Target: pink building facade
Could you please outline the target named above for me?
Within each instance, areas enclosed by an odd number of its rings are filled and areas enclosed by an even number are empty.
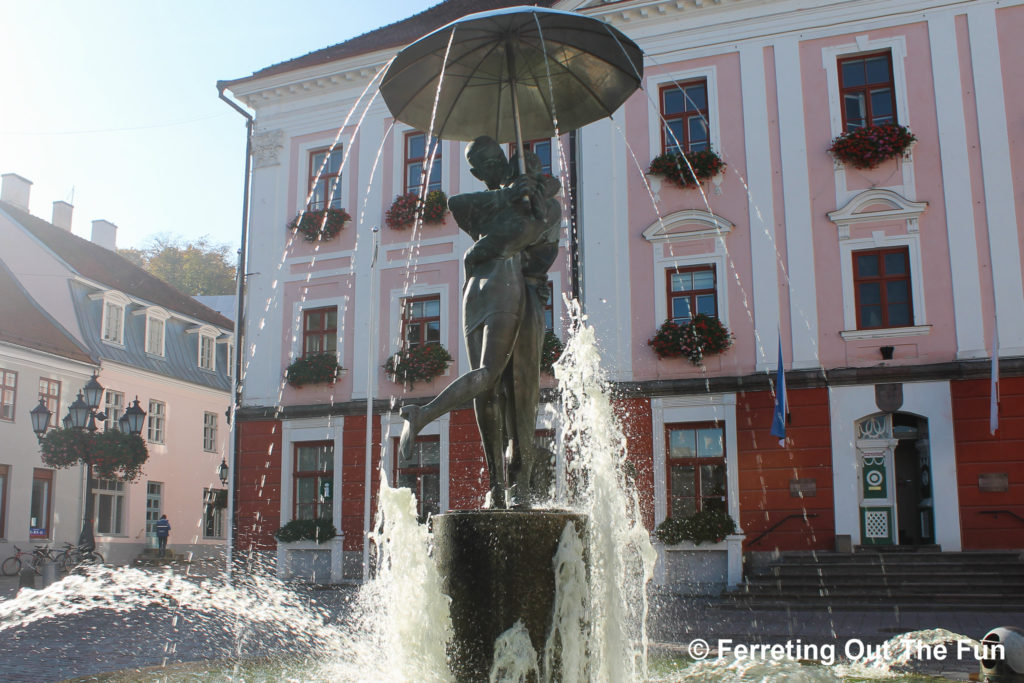
[[[562,294],[573,294],[573,259],[581,273],[576,285],[615,383],[649,525],[704,509],[727,511],[739,531],[711,548],[663,548],[660,580],[673,583],[677,556],[706,552],[696,584],[736,585],[742,552],[830,549],[850,545],[938,545],[944,550],[1024,547],[1021,373],[1024,344],[1024,288],[1018,186],[1024,167],[1017,123],[1024,101],[1012,83],[1024,13],[1020,2],[858,1],[686,2],[542,2],[587,14],[619,27],[645,50],[643,87],[611,118],[538,145],[577,203],[567,200],[562,256],[551,270],[553,332],[565,338]],[[419,488],[426,512],[477,507],[483,496],[482,462],[471,411],[457,411],[428,427],[420,463],[393,463],[397,401],[430,398],[468,367],[460,336],[461,255],[471,243],[450,220],[414,232],[387,227],[383,215],[422,163],[417,132],[392,119],[376,93],[375,75],[401,46],[459,16],[458,3],[448,2],[392,26],[222,85],[255,113],[250,252],[244,382],[237,446],[236,549],[275,550],[286,567],[289,553],[271,537],[279,526],[310,511],[299,453],[315,446],[330,454],[333,498],[315,501],[340,531],[329,547],[298,548],[335,580],[359,575],[378,468]],[[683,358],[660,358],[647,342],[668,318],[685,324],[698,312],[716,318],[736,337],[731,348],[696,365]],[[316,194],[320,152],[333,146],[338,164],[326,164],[336,203],[354,217],[334,239],[307,243],[285,226]],[[887,124],[907,127],[917,141],[874,167],[864,170],[829,153],[840,134]],[[441,343],[454,359],[445,375],[409,388],[391,381],[381,366],[409,342],[409,328],[428,335],[412,343]],[[696,187],[684,188],[646,172],[653,157],[676,148],[716,153],[726,167]],[[344,369],[337,382],[294,388],[284,380],[284,369],[313,348],[333,352]],[[483,189],[469,173],[460,143],[444,141],[429,179],[448,195]],[[769,431],[779,342],[789,385],[790,422],[784,446]],[[994,347],[1002,361],[998,429],[990,435],[988,387]],[[333,310],[328,334],[311,333],[308,320]],[[537,427],[543,437],[559,432],[543,405]],[[374,405],[367,448],[367,403]]]

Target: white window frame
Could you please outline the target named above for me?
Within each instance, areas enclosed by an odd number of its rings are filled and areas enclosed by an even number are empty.
[[[734,225],[723,217],[700,210],[684,210],[673,213],[654,223],[644,230],[643,235],[652,245],[654,280],[653,284],[654,318],[650,322],[655,330],[667,319],[668,304],[667,297],[667,273],[678,268],[713,265],[716,273],[716,303],[719,319],[728,329],[729,323],[728,269],[729,259],[725,242],[725,237],[733,231]],[[675,256],[671,254],[670,245],[694,240],[713,240],[712,248],[702,253]]]
[[[738,476],[738,457],[736,409],[736,394],[708,394],[700,396],[681,396],[657,398],[652,399],[654,490],[655,526],[664,521],[668,514],[665,428],[666,424],[711,422],[717,421],[723,424],[726,450],[727,504],[728,512],[739,528],[740,518]]]
[[[144,314],[146,318],[144,344],[145,353],[152,356],[164,357],[166,354],[166,322],[170,318],[170,314],[164,309],[159,307],[150,307],[142,311],[141,310],[132,315]],[[154,347],[151,343],[151,333],[159,327],[160,332],[159,343]]]
[[[166,436],[166,403],[155,399],[149,399],[149,409],[147,415],[147,442],[159,444],[164,444]],[[154,420],[158,420],[158,424],[154,426]]]
[[[706,80],[707,88],[709,138],[711,150],[720,156],[722,155],[721,127],[719,123],[719,114],[717,84],[717,68],[713,65],[705,67],[649,76],[645,77],[645,92],[650,93],[657,98],[652,105],[648,107],[650,150],[650,160],[662,153],[662,127],[660,93],[662,87],[702,79]]]
[[[196,357],[197,367],[203,370],[211,372],[216,372],[216,346],[218,338],[221,336],[221,331],[211,325],[202,325],[187,330],[185,334],[193,334],[197,335],[197,353]],[[211,362],[209,367],[203,365],[203,337],[209,340],[211,352]]]
[[[339,364],[343,365],[342,360],[344,352],[344,317],[347,311],[348,296],[316,299],[307,299],[293,303],[292,310],[291,340],[289,351],[289,363],[303,356],[303,328],[305,311],[321,308],[336,307],[337,323],[336,357]]]
[[[130,298],[118,291],[107,291],[89,298],[97,298],[101,300],[101,340],[105,343],[124,347],[127,307],[130,302]],[[115,333],[109,329],[108,318],[108,310],[119,310],[118,318],[119,328]]]
[[[839,239],[840,274],[842,286],[844,328],[839,334],[846,340],[886,338],[927,334],[930,329],[926,314],[919,228],[919,217],[927,207],[927,203],[910,201],[889,189],[876,188],[858,193],[844,207],[827,215],[836,226]],[[895,248],[907,247],[910,267],[911,294],[913,311],[913,325],[904,327],[858,330],[857,324],[853,270],[853,254],[858,251]],[[872,231],[871,237],[850,238],[851,227],[864,224],[892,225],[903,221],[905,234],[890,235],[881,229]],[[868,206],[889,205],[889,210],[864,211]]]
[[[855,38],[856,42],[822,48],[822,60],[826,75],[831,134],[833,138],[843,133],[842,108],[839,91],[838,63],[839,59],[889,50],[891,56],[895,94],[897,122],[904,127],[910,125],[905,62],[907,52],[905,36],[901,36],[872,40],[866,35],[860,35]]]
[[[419,431],[418,436],[439,436],[440,452],[439,476],[440,482],[439,507],[442,514],[450,510],[449,479],[450,466],[449,461],[449,454],[450,414],[445,414],[426,425]],[[395,470],[395,464],[394,439],[400,437],[404,421],[397,414],[392,414],[386,419],[385,451],[383,459],[385,470],[390,480]]]
[[[441,324],[440,335],[440,343],[451,355],[452,349],[449,344],[448,332],[451,320],[449,306],[449,287],[447,283],[433,285],[429,284],[420,284],[400,289],[394,289],[390,291],[389,319],[390,323],[389,348],[389,356],[399,351],[403,346],[402,332],[403,328],[402,324],[403,300],[411,298],[439,295]]]
[[[92,488],[92,496],[94,533],[98,535],[120,537],[126,535],[125,525],[127,513],[127,488],[124,482],[114,479],[95,478],[94,484]],[[115,522],[117,527],[105,532],[99,531],[100,525],[100,497],[111,497],[111,516],[110,522]],[[104,488],[110,484],[114,488]]]
[[[217,413],[209,411],[204,411],[203,416],[203,434],[202,436],[204,452],[217,452],[218,426],[218,418]]]
[[[387,200],[388,207],[395,196],[402,194],[405,186],[405,146],[406,134],[412,132],[419,132],[427,135],[428,131],[423,131],[401,123],[396,123],[392,130],[393,142],[393,169],[392,173],[394,190],[392,198]],[[457,143],[453,143],[447,140],[440,140],[440,146],[442,158],[441,167],[441,190],[450,196],[451,181],[448,162],[451,158],[451,154],[458,153]],[[458,155],[465,163],[463,154]]]
[[[302,142],[298,146],[298,151],[302,172],[295,196],[295,204],[296,208],[293,215],[306,210],[306,201],[310,193],[308,185],[310,178],[310,153],[314,151],[330,149],[334,142],[334,136],[329,137],[318,137],[314,140]],[[351,158],[346,159],[345,154],[351,155],[351,135],[342,135],[337,141],[335,149],[341,148],[342,152],[343,165],[340,171],[341,206],[354,215],[353,211],[346,207],[350,207],[348,185],[346,178]]]

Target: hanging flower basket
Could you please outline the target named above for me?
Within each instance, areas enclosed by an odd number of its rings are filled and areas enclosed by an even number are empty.
[[[553,374],[553,365],[560,357],[564,349],[564,345],[555,333],[551,330],[546,330],[542,349],[540,370],[547,374]]]
[[[850,132],[843,133],[834,139],[829,149],[830,153],[844,164],[860,169],[871,169],[890,159],[901,155],[917,140],[907,127],[895,124],[886,124],[879,126],[870,126]]]
[[[383,366],[386,372],[394,382],[403,384],[411,388],[416,381],[429,381],[444,373],[452,359],[450,355],[444,347],[438,343],[420,345],[408,350],[401,350],[389,358]]]
[[[46,466],[59,469],[67,468],[83,463],[92,463],[95,478],[114,479],[129,482],[137,480],[142,474],[142,466],[148,461],[148,452],[144,441],[139,436],[113,429],[91,433],[84,430],[69,428],[50,429],[41,440],[41,460]]]
[[[667,319],[648,343],[661,358],[684,356],[695,365],[700,365],[705,356],[723,353],[732,346],[734,338],[731,332],[716,318],[703,314],[698,314],[687,324],[680,325]]]
[[[447,196],[442,190],[435,190],[428,193],[425,200],[421,201],[417,193],[408,193],[396,196],[392,205],[385,214],[385,221],[390,228],[397,229],[404,229],[414,225],[418,212],[422,211],[422,221],[426,224],[437,224],[443,221],[447,212]]]
[[[351,221],[351,217],[343,208],[301,212],[288,224],[288,228],[302,233],[305,240],[310,242],[330,240],[342,230],[346,222]]]
[[[343,369],[337,362],[335,354],[331,353],[324,353],[305,356],[295,359],[288,367],[285,372],[285,379],[292,386],[298,388],[307,384],[334,383],[338,378]]]
[[[648,174],[662,176],[668,181],[684,188],[694,187],[701,181],[706,180],[722,172],[727,164],[716,154],[711,149],[688,153],[684,156],[678,153],[664,153],[654,158],[649,166]]]

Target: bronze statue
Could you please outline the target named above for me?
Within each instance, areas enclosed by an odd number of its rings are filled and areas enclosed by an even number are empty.
[[[473,175],[484,182],[488,190],[452,196],[448,205],[459,227],[476,241],[463,257],[466,276],[463,298],[464,331],[471,370],[451,383],[434,400],[423,406],[407,405],[400,410],[405,422],[399,444],[398,458],[409,452],[422,426],[472,400],[489,472],[490,502],[493,507],[506,507],[506,491],[511,483],[513,503],[526,506],[544,491],[549,479],[533,445],[539,390],[539,367],[544,334],[543,312],[547,297],[547,271],[557,255],[561,205],[554,198],[560,187],[559,181],[541,174],[536,156],[526,153],[527,172],[512,179],[513,169],[500,145],[489,136],[481,136],[468,145],[466,153]],[[508,453],[510,477],[506,477],[505,455]]]

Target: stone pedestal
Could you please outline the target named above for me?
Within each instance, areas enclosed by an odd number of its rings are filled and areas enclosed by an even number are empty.
[[[453,638],[449,653],[450,665],[457,681],[487,681],[492,666],[496,639],[521,620],[529,633],[534,650],[542,656],[552,617],[555,589],[554,559],[565,525],[572,523],[581,538],[585,538],[586,521],[583,515],[561,511],[475,510],[433,516],[434,555],[442,580],[443,591],[450,597]]]

